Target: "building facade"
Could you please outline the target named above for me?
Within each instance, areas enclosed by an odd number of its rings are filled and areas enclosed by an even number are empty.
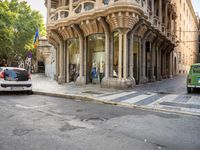
[[[136,84],[144,83],[159,80],[170,77],[178,73],[178,62],[177,53],[182,50],[177,48],[179,41],[176,36],[177,32],[177,1],[169,0],[46,0],[47,12],[47,33],[48,41],[56,48],[56,78],[59,83],[70,82],[74,82],[79,85],[83,85],[91,83],[99,84],[103,87],[124,88],[132,87]]]
[[[175,63],[179,65],[174,66],[174,69],[175,73],[186,73],[189,71],[190,65],[196,62],[198,62],[199,50],[198,51],[199,45],[198,37],[199,35],[199,20],[195,13],[192,5],[191,0],[174,0],[175,3],[176,1],[177,11],[178,9],[177,14],[178,17],[176,21],[177,25],[176,34],[177,39],[179,42],[178,46],[176,48],[175,46],[174,55],[174,61],[178,61]]]
[[[45,75],[53,79],[55,78],[56,70],[56,51],[54,47],[50,44],[49,44],[47,39],[45,38],[47,37],[40,37],[39,39],[39,43],[36,54],[36,64],[35,62],[36,66],[35,65],[36,69],[35,71],[39,73],[45,73]]]

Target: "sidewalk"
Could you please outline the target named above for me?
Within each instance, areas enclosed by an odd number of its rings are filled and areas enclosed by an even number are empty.
[[[140,85],[135,86],[134,89],[126,90],[120,90],[104,88],[100,88],[100,85],[91,84],[83,86],[78,86],[73,83],[67,83],[60,85],[55,81],[47,77],[43,74],[32,74],[33,86],[33,90],[35,94],[54,96],[79,100],[84,100],[117,105],[124,106],[133,108],[138,108],[150,110],[161,111],[176,113],[180,113],[193,115],[200,116],[200,96],[193,94],[187,95],[185,87],[185,76],[179,76],[173,79],[168,79],[156,82]]]

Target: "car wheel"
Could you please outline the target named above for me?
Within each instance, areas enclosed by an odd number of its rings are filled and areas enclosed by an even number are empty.
[[[28,91],[27,92],[28,96],[29,95],[33,94],[33,92],[34,91],[30,90]]]
[[[192,89],[191,91],[191,88],[187,87],[187,92],[190,93],[191,93]]]

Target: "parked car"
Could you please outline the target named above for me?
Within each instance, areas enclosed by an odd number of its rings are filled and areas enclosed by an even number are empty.
[[[192,92],[192,90],[196,88],[200,88],[200,63],[196,63],[198,64],[193,64],[190,68],[190,69],[187,79],[187,91],[188,93]]]
[[[30,74],[24,69],[20,68],[12,67],[0,67],[0,91],[27,91],[28,94],[32,94],[32,83]]]

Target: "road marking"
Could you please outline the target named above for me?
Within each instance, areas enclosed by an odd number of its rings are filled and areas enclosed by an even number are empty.
[[[195,104],[200,105],[200,97],[198,96],[193,96],[188,100],[187,104]]]
[[[168,101],[168,102],[172,101],[178,97],[180,95],[173,94],[169,94],[171,95],[167,95],[163,97],[148,105],[148,106],[152,106],[156,104],[160,103],[164,101]]]
[[[50,105],[46,105],[34,106],[28,106],[17,104],[16,103],[15,107],[27,109],[32,109],[45,107]]]
[[[147,95],[148,94],[144,94],[128,99],[120,102],[129,103],[135,103],[142,100],[152,96],[157,95],[154,93],[149,94]]]
[[[100,98],[104,100],[109,100],[116,99],[120,97],[122,97],[130,94],[137,93],[134,91],[132,92],[125,92],[111,95],[102,97]]]

